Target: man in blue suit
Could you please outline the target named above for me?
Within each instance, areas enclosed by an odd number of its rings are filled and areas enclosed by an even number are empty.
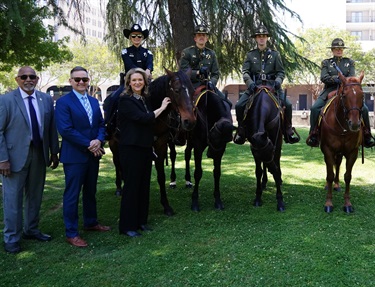
[[[99,224],[97,218],[96,196],[99,165],[99,161],[104,152],[103,146],[105,135],[105,131],[104,122],[98,100],[86,94],[89,84],[88,72],[85,68],[77,66],[71,70],[69,82],[72,85],[73,91],[56,101],[56,123],[58,131],[62,137],[62,141],[60,153],[60,161],[63,165],[65,176],[65,189],[63,197],[63,215],[67,242],[76,247],[87,247],[87,242],[79,236],[78,227],[78,202],[81,189],[83,193],[82,199],[83,209],[83,222],[85,230],[94,231],[109,231],[110,227]]]
[[[55,125],[53,101],[50,95],[35,90],[38,79],[35,70],[30,67],[26,66],[20,69],[15,79],[19,88],[0,96],[0,171],[3,187],[4,225],[4,250],[10,253],[17,253],[21,251],[20,243],[21,235],[25,239],[30,239],[42,241],[52,240],[50,235],[41,233],[38,227],[40,210],[46,175],[46,165],[54,169],[58,166],[58,153],[59,147],[57,131]],[[23,192],[24,194],[24,210],[23,207]],[[24,216],[24,224],[22,221]]]

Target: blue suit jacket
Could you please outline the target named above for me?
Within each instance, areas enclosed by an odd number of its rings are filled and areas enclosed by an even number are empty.
[[[105,129],[103,117],[100,108],[98,100],[90,96],[88,98],[93,112],[92,125],[90,125],[89,119],[86,111],[73,91],[56,101],[56,108],[55,113],[57,129],[62,137],[62,141],[60,153],[60,161],[63,163],[86,163],[93,154],[88,149],[91,140],[97,139],[104,143],[105,133]]]
[[[18,172],[25,166],[31,140],[31,129],[27,111],[19,89],[18,88],[4,95],[0,95],[0,161],[9,161],[10,163],[12,172]],[[42,136],[44,159],[47,167],[49,164],[49,153],[57,154],[59,149],[58,135],[56,130],[53,105],[53,101],[50,95],[43,93],[39,91],[35,91],[36,98],[40,113],[41,126],[42,128],[41,132]]]

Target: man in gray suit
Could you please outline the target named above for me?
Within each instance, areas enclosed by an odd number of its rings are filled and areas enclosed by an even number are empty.
[[[19,87],[4,95],[0,95],[0,173],[2,181],[4,214],[4,250],[10,253],[17,253],[21,251],[19,242],[21,238],[43,241],[51,241],[51,236],[44,234],[38,229],[39,215],[46,174],[46,165],[54,169],[58,166],[58,155],[59,147],[57,130],[55,126],[53,101],[50,95],[34,90],[39,79],[36,75],[35,70],[27,66],[20,69],[15,79]],[[24,213],[24,225],[22,221],[23,215],[23,193],[25,194]]]

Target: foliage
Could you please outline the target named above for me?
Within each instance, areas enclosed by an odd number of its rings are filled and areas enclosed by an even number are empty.
[[[280,214],[276,210],[275,189],[272,177],[263,197],[264,205],[258,208],[252,207],[255,189],[254,164],[248,144],[240,146],[229,143],[223,160],[221,190],[225,206],[225,211],[216,211],[213,207],[213,194],[212,159],[203,158],[204,172],[200,187],[201,213],[195,213],[190,210],[191,191],[184,188],[183,148],[179,148],[177,167],[178,183],[177,189],[168,191],[169,199],[177,214],[170,219],[162,214],[155,172],[152,178],[149,223],[155,230],[133,239],[117,234],[120,199],[115,196],[114,171],[109,148],[101,161],[97,198],[100,223],[111,225],[113,230],[107,233],[83,232],[82,227],[82,217],[79,218],[81,236],[89,242],[89,247],[84,249],[75,248],[66,243],[62,218],[62,200],[64,181],[62,166],[48,172],[40,223],[41,230],[52,235],[53,241],[46,243],[22,240],[21,245],[25,250],[17,255],[7,254],[0,249],[0,281],[3,286],[132,286],[184,286],[188,287],[225,286],[237,287],[254,286],[374,286],[373,270],[375,254],[373,208],[375,204],[373,171],[375,167],[374,152],[366,148],[364,165],[358,160],[353,170],[351,199],[356,211],[349,215],[340,210],[343,204],[343,192],[334,192],[335,211],[330,215],[323,212],[324,199],[325,167],[321,150],[309,148],[304,142],[308,133],[307,128],[298,128],[302,138],[300,144],[284,145],[281,161],[284,182],[282,187],[286,204],[286,212]],[[80,204],[80,217],[83,210]]]
[[[9,71],[15,66],[20,66],[27,65],[32,66],[37,69],[42,69],[54,62],[62,62],[71,59],[71,55],[65,44],[66,39],[53,41],[54,29],[52,26],[44,27],[43,20],[53,16],[50,9],[46,6],[38,7],[36,0],[0,0],[0,7],[0,38],[2,39],[0,43],[0,66],[1,70]]]
[[[290,36],[303,40],[299,37],[289,32],[279,17],[282,14],[287,14],[299,20],[299,16],[285,5],[283,0],[259,0],[255,1],[239,0],[199,1],[186,0],[152,1],[148,0],[134,1],[123,1],[109,0],[107,11],[108,30],[109,28],[108,40],[116,55],[120,55],[121,48],[125,46],[125,40],[122,33],[123,28],[129,27],[134,23],[138,23],[151,30],[150,36],[146,43],[151,50],[169,55],[172,53],[175,57],[164,57],[162,65],[176,65],[176,59],[183,48],[194,43],[192,33],[194,25],[202,23],[208,26],[211,33],[209,46],[213,48],[217,54],[221,72],[225,77],[234,72],[240,75],[242,65],[247,52],[256,46],[251,36],[258,24],[262,23],[266,25],[272,35],[271,44],[281,52],[287,73],[299,68],[303,65],[308,66],[313,64],[298,54]]]

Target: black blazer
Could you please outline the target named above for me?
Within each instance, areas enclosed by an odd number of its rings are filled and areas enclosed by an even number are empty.
[[[148,113],[141,99],[137,100],[134,96],[125,95],[120,97],[118,107],[118,118],[119,140],[119,145],[128,145],[144,147],[151,147],[153,143],[153,128],[155,121],[155,115],[149,105],[147,103]]]

